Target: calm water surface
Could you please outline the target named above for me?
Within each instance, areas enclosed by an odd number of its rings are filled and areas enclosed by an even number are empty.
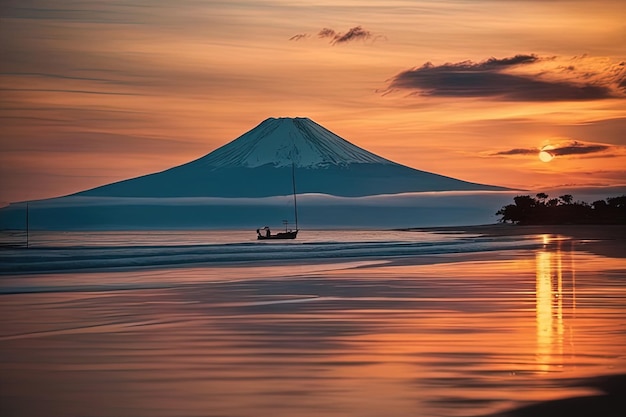
[[[558,236],[491,238],[397,232],[319,232],[295,242],[269,245],[244,240],[237,233],[211,232],[212,243],[207,245],[207,232],[186,234],[177,232],[88,235],[47,234],[35,238],[36,256],[17,249],[0,252],[5,269],[0,278],[0,415],[6,416],[478,416],[539,401],[594,393],[588,388],[574,386],[578,378],[626,373],[626,261],[582,252],[573,242]],[[55,264],[56,273],[24,267],[40,258],[44,268]],[[138,263],[147,256],[163,262],[157,268]],[[128,257],[121,265],[107,263],[118,255]]]

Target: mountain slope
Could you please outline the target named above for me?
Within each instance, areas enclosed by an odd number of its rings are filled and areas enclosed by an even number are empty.
[[[130,197],[261,197],[290,194],[291,190],[291,170],[294,163],[298,193],[319,193],[350,197],[425,191],[483,190],[504,190],[505,188],[468,182],[407,167],[393,162],[367,151],[343,139],[307,118],[270,118],[233,141],[192,162],[164,171],[99,187],[75,194],[83,196]]]
[[[389,161],[354,145],[307,118],[269,118],[256,127],[233,141],[192,163],[194,165],[220,168],[233,167],[254,168],[269,164],[275,167],[291,166],[293,162],[297,167],[322,168],[333,165],[338,166],[344,166],[349,164],[368,163],[394,164]]]

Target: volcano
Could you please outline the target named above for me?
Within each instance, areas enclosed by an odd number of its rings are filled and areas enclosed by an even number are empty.
[[[291,193],[291,171],[294,164],[298,194],[317,193],[345,197],[357,197],[374,195],[432,191],[505,190],[501,187],[468,182],[407,167],[378,156],[349,142],[307,118],[270,118],[231,142],[192,162],[160,172],[99,187],[75,194],[79,196],[102,197],[148,197],[161,198],[184,197],[246,197],[253,198],[285,195]]]
[[[231,142],[196,160],[164,171],[106,185],[63,197],[13,204],[0,210],[0,229],[24,229],[28,217],[31,229],[54,230],[101,230],[231,228],[249,228],[253,230],[269,222],[293,218],[292,180],[295,176],[300,222],[303,227],[333,228],[354,227],[400,227],[438,225],[481,224],[490,222],[495,212],[505,201],[505,188],[468,182],[403,166],[354,145],[307,118],[270,118]]]

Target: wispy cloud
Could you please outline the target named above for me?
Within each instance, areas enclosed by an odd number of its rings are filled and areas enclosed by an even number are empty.
[[[539,153],[541,149],[537,148],[516,148],[512,149],[498,152],[491,154],[494,156],[501,156],[522,155],[535,155]]]
[[[310,37],[310,35],[305,33],[301,34],[297,34],[288,39],[291,41],[298,41]]]
[[[322,28],[317,34],[317,38],[324,39],[328,39],[331,45],[343,44],[360,40],[363,41],[371,39],[376,40],[374,39],[385,38],[381,35],[377,35],[370,31],[365,29],[361,26],[356,26],[351,28],[346,32],[338,32],[331,28]],[[296,41],[310,37],[308,33],[303,33],[292,36],[289,40]]]
[[[555,145],[550,145],[539,148],[515,148],[492,153],[491,156],[501,156],[536,155],[543,150],[555,156],[582,155],[602,153],[615,147],[607,145],[592,143],[586,143],[578,141],[571,141]],[[604,156],[612,156],[608,154]]]
[[[371,32],[362,28],[360,25],[355,27],[351,28],[345,33],[338,33],[333,37],[331,42],[334,44],[344,43],[353,41],[358,40],[365,40],[369,39],[373,36]]]
[[[422,96],[445,97],[486,97],[509,101],[569,101],[592,100],[626,97],[626,71],[624,63],[606,65],[590,69],[583,65],[585,57],[565,65],[556,57],[543,58],[533,54],[521,54],[506,58],[490,58],[481,62],[466,61],[436,65],[428,62],[420,67],[407,70],[396,75],[390,80],[387,92],[395,90],[411,90]]]
[[[588,144],[575,141],[568,144],[559,146],[547,151],[556,156],[575,155],[591,154],[594,153],[603,152],[611,148],[607,145],[597,144]]]
[[[320,38],[334,38],[337,34],[335,30],[328,28],[324,28],[316,35]]]
[[[106,91],[83,90],[61,89],[54,89],[32,88],[0,88],[0,91],[9,92],[25,92],[48,93],[56,93],[79,94],[106,95],[134,96],[146,95],[145,94],[124,92]]]

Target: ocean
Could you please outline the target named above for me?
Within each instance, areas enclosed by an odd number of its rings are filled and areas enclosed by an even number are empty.
[[[451,231],[302,230],[295,241],[256,241],[256,231],[32,232],[29,237],[29,248],[16,247],[25,243],[24,234],[2,233],[0,243],[0,416],[304,416],[484,416],[572,397],[604,399],[598,380],[626,375],[626,260],[591,253],[583,242],[558,235],[484,236]]]

